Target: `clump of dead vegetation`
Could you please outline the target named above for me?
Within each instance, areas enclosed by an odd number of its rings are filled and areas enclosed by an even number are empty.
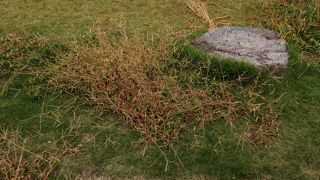
[[[206,4],[203,1],[199,0],[187,0],[185,1],[189,9],[196,15],[204,21],[205,21],[208,28],[210,29],[214,27],[214,23],[209,14],[208,11]]]
[[[179,73],[175,75],[165,73],[162,68],[166,60],[171,57],[172,51],[168,50],[169,46],[167,42],[155,36],[144,36],[138,33],[127,34],[123,27],[117,30],[107,31],[98,31],[95,35],[96,39],[95,43],[79,44],[73,44],[72,52],[64,56],[47,71],[51,73],[50,83],[54,86],[67,91],[80,94],[85,98],[87,103],[93,105],[101,115],[112,112],[122,115],[125,123],[142,134],[143,139],[152,142],[161,141],[164,145],[178,140],[179,132],[193,125],[199,126],[208,121],[223,119],[231,123],[239,119],[253,118],[259,120],[269,114],[269,121],[276,122],[276,115],[271,111],[265,111],[268,102],[257,102],[264,99],[254,95],[245,90],[236,95],[230,91],[232,83],[228,82],[208,81],[197,87],[195,83],[181,84],[178,80]],[[199,75],[193,71],[185,71],[190,79],[199,79]],[[266,120],[262,120],[265,125]]]
[[[261,20],[267,25],[271,28],[278,30],[285,39],[296,42],[300,47],[308,52],[313,53],[320,53],[320,1],[316,0],[270,0],[266,1],[261,1],[263,15]]]

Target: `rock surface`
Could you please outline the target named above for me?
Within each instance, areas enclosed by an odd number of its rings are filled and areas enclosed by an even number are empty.
[[[276,32],[264,29],[257,28],[235,27],[231,27],[228,26],[224,27],[216,28],[204,34],[193,42],[195,46],[209,53],[210,54],[220,56],[226,58],[231,58],[238,61],[244,61],[252,64],[260,68],[264,68],[275,71],[278,71],[286,69],[289,57],[285,41],[280,39]]]

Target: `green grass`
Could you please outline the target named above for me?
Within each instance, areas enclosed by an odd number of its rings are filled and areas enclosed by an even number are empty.
[[[214,57],[209,55],[208,54],[192,45],[192,41],[197,37],[207,31],[201,29],[200,31],[193,33],[185,38],[174,43],[175,52],[173,54],[174,58],[179,60],[175,63],[179,65],[180,61],[188,61],[184,68],[187,69],[194,69],[203,72],[202,76],[205,77],[223,80],[237,79],[239,76],[253,80],[252,79],[258,76],[266,76],[266,72],[264,70],[260,70],[256,68],[252,65],[247,63],[241,62],[236,62],[230,59],[222,59],[218,57]],[[174,68],[175,64],[169,61],[168,69]]]
[[[41,147],[51,141],[56,141],[61,145],[66,141],[69,149],[81,149],[75,153],[68,152],[61,160],[58,167],[52,175],[52,179],[71,179],[77,176],[87,177],[133,177],[156,178],[198,178],[203,177],[211,179],[316,179],[320,176],[320,66],[300,60],[299,49],[294,44],[290,44],[290,61],[288,71],[283,77],[277,78],[272,76],[262,77],[258,84],[259,92],[272,101],[278,100],[273,106],[281,110],[279,121],[280,125],[278,137],[274,139],[272,146],[268,148],[253,145],[242,140],[240,136],[248,130],[246,121],[236,121],[232,125],[223,121],[219,121],[207,123],[201,128],[190,129],[182,133],[178,143],[173,145],[169,148],[160,148],[153,144],[139,143],[140,134],[123,125],[119,116],[114,114],[110,114],[106,116],[98,116],[89,105],[83,105],[81,98],[76,94],[67,94],[47,85],[41,78],[35,78],[31,74],[18,76],[0,98],[0,129],[19,129],[23,138],[30,137],[26,147],[36,153]],[[21,33],[28,38],[40,34],[51,41],[46,44],[33,45],[18,59],[22,59],[13,67],[8,66],[3,62],[14,59],[14,56],[7,59],[0,55],[0,67],[10,69],[15,68],[27,65],[27,72],[40,70],[48,63],[54,63],[56,58],[55,52],[66,52],[70,50],[63,43],[59,43],[61,38],[71,40],[85,39],[84,34],[98,23],[106,23],[107,19],[119,20],[126,19],[130,33],[132,29],[148,33],[155,31],[163,34],[176,31],[180,28],[188,33],[194,30],[189,23],[202,27],[198,19],[192,16],[188,10],[180,4],[169,1],[148,1],[141,0],[132,2],[122,1],[66,1],[54,0],[39,2],[14,0],[0,2],[0,31],[3,35],[13,32]],[[234,6],[234,1],[224,0],[213,2],[208,2],[209,11],[213,18],[226,15],[236,24],[253,24],[245,11]],[[197,52],[189,46],[189,54],[185,57],[190,60],[207,59],[201,52]],[[239,2],[239,7],[253,6],[256,2],[243,0]],[[239,66],[230,65],[231,71],[238,67],[242,67],[241,71],[253,68],[244,64]],[[12,74],[8,73],[0,79],[1,88]],[[217,71],[212,77],[222,73]],[[212,66],[213,71],[218,68]],[[204,64],[199,64],[200,69]]]

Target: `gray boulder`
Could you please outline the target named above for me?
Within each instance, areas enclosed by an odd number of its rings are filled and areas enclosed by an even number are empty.
[[[276,32],[264,29],[257,28],[235,27],[229,27],[228,26],[224,27],[216,28],[204,34],[193,42],[194,45],[199,48],[212,55],[220,56],[224,58],[230,58],[237,61],[244,61],[252,64],[259,68],[263,68],[274,71],[282,71],[286,69],[288,62],[288,57],[289,57],[285,41],[281,39]]]

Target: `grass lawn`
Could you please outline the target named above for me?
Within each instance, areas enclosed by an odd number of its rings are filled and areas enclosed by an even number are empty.
[[[234,114],[223,114],[225,109],[218,109],[223,115],[206,120],[194,121],[193,112],[185,111],[170,114],[168,122],[180,122],[179,126],[168,124],[145,129],[143,125],[129,124],[139,122],[140,108],[129,110],[117,106],[126,105],[129,101],[120,96],[110,96],[112,103],[106,105],[106,101],[100,101],[99,97],[108,97],[102,93],[92,94],[88,92],[98,92],[100,86],[83,81],[64,78],[89,65],[71,66],[82,63],[81,58],[87,57],[93,61],[102,56],[106,59],[121,58],[127,53],[117,54],[120,47],[130,55],[134,55],[141,59],[156,59],[167,56],[157,55],[153,49],[137,47],[136,40],[117,43],[122,37],[123,30],[129,39],[137,34],[147,41],[151,39],[151,47],[156,42],[169,43],[187,36],[196,31],[206,29],[207,24],[190,10],[184,1],[157,0],[138,0],[134,1],[116,0],[47,0],[43,1],[27,0],[1,0],[0,5],[0,157],[0,179],[14,178],[39,179],[109,178],[164,179],[314,179],[320,179],[320,75],[319,54],[305,50],[300,41],[295,41],[292,34],[288,34],[290,59],[287,72],[281,77],[269,75],[258,75],[244,83],[232,80],[216,80],[214,75],[205,76],[199,72],[207,65],[199,63],[200,68],[186,64],[177,65],[179,70],[165,69],[171,65],[150,72],[159,73],[166,77],[153,80],[162,84],[169,93],[176,94],[179,107],[189,103],[185,97],[195,97],[193,89],[206,93],[205,81],[215,84],[213,88],[227,89],[228,93],[217,97],[231,98],[227,108],[232,106],[235,110]],[[264,23],[259,2],[254,0],[217,0],[206,2],[208,13],[213,21],[214,26],[230,25],[264,26],[271,28],[281,28]],[[250,129],[259,122],[253,117],[266,118],[276,113],[276,125],[270,134],[251,133]],[[270,104],[272,110],[262,110],[260,115],[246,115],[249,108],[245,107],[251,100],[256,101],[252,104],[268,109]],[[96,71],[103,71],[103,64],[99,64],[94,71],[84,71],[79,74],[93,81],[101,77],[92,75]],[[143,78],[137,77],[130,71],[125,71],[132,79],[137,78],[138,85],[149,87]],[[140,66],[146,65],[146,69],[155,65],[149,63],[131,67],[140,77]],[[179,96],[181,86],[192,93]],[[160,102],[157,107],[180,109]],[[141,104],[146,103],[144,98],[152,98],[147,95],[137,97]],[[99,42],[110,39],[116,43],[110,46]],[[123,87],[116,83],[122,79],[118,79],[113,85],[121,87],[128,93],[130,87]],[[190,87],[185,85],[195,80],[200,81]],[[97,29],[102,34],[108,29],[107,37],[96,33]],[[108,49],[116,55],[104,54]],[[67,60],[56,67],[60,59]],[[131,44],[136,52],[129,52]],[[316,47],[316,38],[310,44]],[[233,107],[233,102],[238,103],[237,107]],[[178,60],[170,56],[173,61]]]

